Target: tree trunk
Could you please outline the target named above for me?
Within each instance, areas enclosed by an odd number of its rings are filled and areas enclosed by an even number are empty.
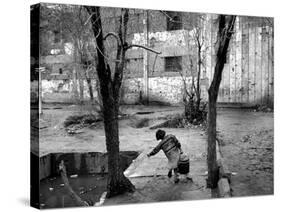
[[[90,99],[90,100],[92,103],[94,99],[93,94],[92,82],[88,72],[88,69],[84,69],[85,73],[85,76],[89,91]]]
[[[120,77],[116,71],[115,74],[115,78],[120,79],[120,81],[114,80],[114,82],[111,78],[111,71],[109,65],[105,62],[102,26],[100,15],[99,7],[94,7],[86,6],[87,10],[91,16],[91,20],[92,28],[96,40],[97,50],[97,63],[96,68],[98,75],[101,95],[102,97],[103,108],[104,124],[106,140],[106,146],[108,154],[108,178],[107,193],[107,197],[111,197],[128,191],[131,192],[135,189],[132,183],[124,176],[123,172],[120,168],[119,143],[118,115],[119,106],[118,101],[115,100],[119,98],[118,92],[121,84],[122,80],[122,72]]]
[[[207,156],[208,172],[207,186],[210,188],[216,188],[218,180],[219,173],[218,172],[216,150],[216,116],[217,114],[216,109],[216,105],[220,83],[221,82],[222,74],[229,44],[233,31],[236,16],[231,16],[227,17],[227,19],[225,15],[219,15],[219,27],[217,36],[218,44],[217,52],[216,57],[216,62],[214,74],[212,82],[208,91],[209,96],[208,117],[208,152]]]
[[[201,58],[201,47],[199,43],[198,50],[198,68],[197,79],[196,94],[196,105],[195,112],[198,113],[200,109],[201,94],[200,87],[201,70],[202,61]]]
[[[118,108],[115,104],[113,99],[111,97],[104,106],[104,122],[106,138],[106,144],[108,155],[108,181],[107,190],[108,192],[107,197],[115,196],[129,191],[130,192],[134,191],[134,187],[128,179],[124,176],[123,171],[120,167],[119,146],[119,141],[118,118]]]
[[[73,70],[72,75],[73,85],[72,89],[75,102],[78,103],[79,99],[78,89],[77,86],[77,75],[76,66],[75,64]]]
[[[219,176],[217,164],[216,147],[216,117],[217,113],[216,108],[216,100],[215,95],[213,90],[209,90],[209,94],[208,115],[208,150],[207,158],[208,170],[208,174],[207,187],[212,188],[218,187],[217,186],[218,178]]]
[[[77,206],[89,206],[89,204],[85,201],[77,194],[76,193],[72,188],[67,177],[66,169],[64,165],[64,161],[62,160],[59,165],[59,169],[61,174],[61,177],[67,191],[68,192],[70,197],[76,202]]]
[[[79,90],[80,96],[79,94],[80,98],[80,103],[83,103],[84,99],[84,81],[80,75],[79,77],[79,81],[78,79],[79,83]]]
[[[88,78],[86,79],[88,86],[89,92],[91,103],[94,99],[93,94],[93,90],[91,80],[92,79]]]

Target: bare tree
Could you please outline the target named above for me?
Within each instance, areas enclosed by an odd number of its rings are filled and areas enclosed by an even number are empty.
[[[208,152],[207,157],[208,169],[208,173],[207,186],[211,188],[217,187],[218,177],[218,172],[216,150],[216,119],[217,115],[216,106],[219,88],[222,76],[222,73],[226,59],[227,52],[229,45],[230,40],[232,36],[235,22],[236,16],[230,16],[220,15],[218,18],[218,25],[217,42],[216,59],[216,63],[212,82],[210,86],[208,92],[209,96],[208,102],[209,100],[208,109]]]
[[[205,65],[205,59],[204,55],[208,47],[205,43],[205,38],[203,34],[203,25],[206,24],[205,20],[204,15],[200,15],[197,17],[197,21],[194,25],[191,21],[190,25],[192,25],[191,38],[195,44],[196,52],[196,63],[194,66],[194,59],[190,54],[189,59],[190,63],[189,67],[191,74],[191,84],[189,87],[186,78],[181,74],[184,85],[184,92],[183,99],[185,107],[185,116],[189,122],[196,124],[196,123],[200,123],[206,119],[206,112],[205,110],[206,104],[201,105],[202,98],[201,97],[201,72]],[[189,40],[186,38],[186,42]],[[194,69],[196,70],[194,75]]]
[[[94,97],[92,81],[96,78],[95,69],[95,59],[96,55],[94,46],[95,42],[92,36],[91,28],[86,24],[88,19],[88,14],[83,6],[75,5],[70,5],[56,4],[49,8],[46,4],[43,8],[41,15],[42,22],[48,23],[43,27],[41,35],[46,39],[41,39],[42,47],[40,49],[44,55],[50,54],[49,50],[54,47],[52,43],[48,38],[52,36],[47,36],[47,40],[44,36],[52,31],[55,33],[55,42],[60,45],[60,53],[66,54],[64,53],[72,54],[74,64],[72,65],[74,73],[73,74],[74,80],[79,80],[80,90],[80,100],[84,101],[84,90],[83,81],[86,79],[91,102],[94,103],[94,108],[96,112],[100,112],[100,103],[99,94],[97,100]],[[74,90],[75,96],[78,96],[76,83],[74,83],[76,88]],[[95,84],[98,88],[98,83]],[[65,48],[67,51],[63,52]]]
[[[121,15],[119,19],[118,33],[110,32],[103,37],[103,31],[100,11],[100,7],[85,6],[89,14],[92,28],[96,41],[97,59],[96,68],[100,84],[100,90],[102,98],[103,108],[104,125],[106,138],[106,146],[108,154],[108,176],[107,197],[111,197],[128,191],[131,192],[135,189],[132,183],[124,176],[123,172],[120,168],[119,145],[118,113],[119,109],[120,92],[123,76],[123,72],[125,65],[125,55],[127,50],[133,47],[138,47],[143,48],[158,54],[158,52],[143,46],[137,45],[129,45],[126,41],[127,29],[127,25],[129,18],[129,14],[128,9],[121,9]],[[104,42],[109,37],[116,38],[117,48],[114,73],[111,72],[111,69],[106,56]]]
[[[204,65],[203,61],[204,63],[203,51],[206,51],[206,49],[203,49],[204,43],[205,43],[205,39],[203,33],[203,28],[202,24],[207,24],[205,22],[205,21],[204,17],[201,15],[197,18],[199,19],[199,23],[194,27],[193,36],[193,38],[195,42],[197,53],[197,77],[196,86],[194,86],[194,81],[193,79],[193,84],[195,92],[196,97],[195,110],[195,114],[198,114],[200,110],[201,97],[201,93],[200,82],[202,66]],[[201,21],[202,23],[201,25],[200,23]]]
[[[170,16],[168,12],[162,11],[160,12],[165,15],[171,23],[180,24],[186,23],[181,27],[185,30],[184,35],[185,42],[191,52],[186,62],[189,61],[188,71],[190,72],[191,76],[191,85],[188,79],[188,77],[183,73],[187,70],[180,70],[178,71],[181,77],[183,84],[183,102],[185,107],[184,112],[185,119],[189,122],[194,124],[198,124],[206,119],[206,112],[205,110],[206,104],[201,105],[202,98],[201,97],[201,74],[202,70],[205,66],[205,51],[210,47],[206,45],[204,34],[204,26],[206,23],[205,15],[203,14],[190,15],[184,16],[183,20],[179,20]],[[196,53],[192,52],[193,48]],[[191,45],[187,44],[191,41]]]
[[[95,75],[94,72],[94,66],[96,54],[93,50],[94,48],[94,41],[92,38],[89,26],[86,24],[88,19],[88,15],[84,7],[76,5],[72,5],[67,7],[63,5],[60,5],[60,13],[61,21],[64,25],[63,27],[71,41],[74,45],[74,57],[75,61],[78,65],[79,69],[83,71],[82,73],[79,73],[79,79],[85,78],[88,86],[89,94],[91,102],[100,107],[100,99],[96,100],[94,98],[92,82],[91,78]],[[83,86],[80,85],[80,98],[83,102]],[[101,110],[100,108],[96,108],[97,112]],[[80,80],[80,84],[83,85],[83,81]],[[98,83],[96,83],[96,88],[98,88]]]

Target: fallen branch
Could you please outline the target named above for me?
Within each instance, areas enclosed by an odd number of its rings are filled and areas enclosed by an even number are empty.
[[[70,196],[71,196],[71,198],[75,200],[78,206],[89,206],[89,204],[85,201],[80,198],[74,191],[71,186],[70,187],[69,181],[67,177],[66,170],[64,165],[64,161],[62,160],[59,165],[59,170],[61,174],[62,179],[65,186],[68,191]]]

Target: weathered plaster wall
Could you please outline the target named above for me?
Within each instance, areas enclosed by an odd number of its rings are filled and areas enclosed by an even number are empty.
[[[156,102],[175,105],[182,102],[183,95],[182,91],[183,87],[183,82],[181,76],[173,76],[169,77],[153,77],[149,78],[149,102]],[[123,103],[130,104],[134,104],[142,102],[142,94],[143,78],[131,78],[124,80],[122,92],[122,97]],[[191,77],[185,79],[188,81],[186,82],[191,83]]]
[[[149,100],[152,101],[156,101],[173,104],[176,104],[182,101],[182,91],[183,85],[181,77],[154,77],[149,79]]]
[[[149,101],[154,102],[159,102],[172,105],[177,104],[182,102],[182,94],[183,84],[182,80],[180,76],[176,76],[174,77],[153,77],[149,78]],[[44,102],[50,102],[73,103],[77,100],[82,100],[79,96],[75,98],[75,93],[73,89],[73,80],[42,80],[42,98]],[[143,78],[129,78],[124,80],[121,93],[122,99],[121,98],[122,103],[127,104],[136,104],[142,102],[142,94]],[[84,86],[83,99],[86,101],[90,99],[88,87],[85,79],[83,82]],[[80,93],[79,81],[77,79],[77,92]],[[98,98],[98,92],[94,89],[94,98]],[[96,81],[93,79],[92,84],[93,88],[97,87],[96,86]],[[186,80],[190,82],[191,78],[189,78]]]
[[[74,103],[79,100],[86,100],[84,101],[90,100],[88,85],[86,81],[87,80],[76,80],[76,86],[74,85],[74,81],[72,80],[42,80],[42,98],[43,102],[47,102],[68,103]],[[98,94],[95,88],[96,86],[96,81],[92,79],[93,94],[94,98],[98,98]],[[80,95],[79,97],[81,87],[82,89],[83,87],[83,97],[82,99]],[[83,83],[82,87],[79,83]],[[75,90],[76,87],[76,92]]]

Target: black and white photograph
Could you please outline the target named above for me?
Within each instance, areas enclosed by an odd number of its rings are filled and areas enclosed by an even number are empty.
[[[196,12],[189,12],[186,6],[183,11],[86,5],[82,4],[40,3],[30,6],[30,192],[30,203],[32,207],[43,209],[72,207],[126,205],[132,204],[200,200],[274,195],[274,39],[274,17]]]

